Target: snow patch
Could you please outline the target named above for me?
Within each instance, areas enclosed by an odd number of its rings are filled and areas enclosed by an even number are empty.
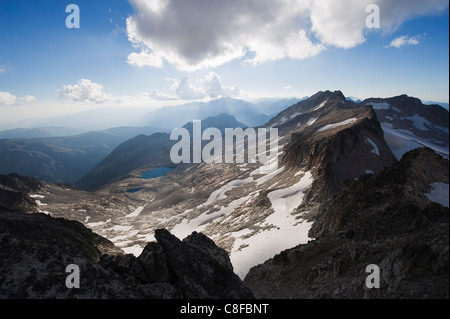
[[[433,125],[424,118],[416,114],[416,115],[409,117],[404,117],[408,120],[412,121],[414,126],[418,129],[424,131],[426,131],[430,129],[424,125],[428,125],[430,127]]]
[[[112,219],[108,219],[108,220],[104,222],[100,222],[92,223],[87,224],[88,227],[93,228],[91,227],[96,227],[104,225],[112,221],[110,220]]]
[[[269,193],[268,197],[271,202],[274,213],[267,217],[261,226],[267,226],[272,227],[266,230],[261,231],[248,238],[241,238],[250,233],[244,230],[232,234],[235,239],[235,243],[230,255],[231,260],[236,274],[243,278],[253,266],[260,264],[284,250],[294,247],[300,244],[307,243],[311,238],[308,237],[308,232],[313,224],[303,220],[298,220],[292,213],[303,201],[304,192],[310,187],[313,181],[312,174],[308,171],[298,183],[290,187]]]
[[[211,213],[205,212],[195,218],[191,219],[184,218],[181,223],[177,224],[170,232],[180,239],[184,239],[195,231],[200,232],[204,230],[208,225],[221,218],[225,218],[229,215],[238,207],[245,202],[251,198],[251,195],[246,197],[240,198],[230,203],[227,207],[223,207],[219,210]]]
[[[405,130],[397,129],[393,128],[393,125],[389,123],[381,123],[385,138],[386,141],[391,150],[399,161],[405,153],[409,151],[414,149],[419,148],[426,146],[443,155],[448,158],[449,156],[449,148],[436,145],[427,140],[420,138],[416,136],[411,132]]]
[[[258,168],[252,172],[251,171],[250,176],[259,175],[266,175],[271,173],[277,170],[278,168],[278,163],[277,161],[275,162],[276,161],[269,163]]]
[[[124,235],[118,236],[111,239],[109,240],[116,244],[117,243],[126,239],[136,236],[139,232],[139,230],[135,230],[135,231],[130,232]]]
[[[294,119],[294,118],[303,114],[304,113],[298,112],[296,112],[290,116],[290,119]]]
[[[47,206],[48,204],[43,203],[39,200],[35,200],[38,206]]]
[[[108,229],[105,230],[107,231],[124,232],[130,231],[133,227],[131,226],[124,226],[120,225],[116,225]]]
[[[310,126],[312,125],[317,121],[318,117],[316,118],[311,118],[306,124],[306,126]]]
[[[28,196],[34,199],[38,198],[41,199],[45,198],[45,197],[44,195],[32,194]]]
[[[441,183],[437,182],[437,183],[430,184],[431,190],[429,193],[425,194],[425,195],[429,200],[433,202],[438,203],[448,208],[449,206],[449,184]]]
[[[275,177],[277,175],[284,171],[285,167],[282,167],[276,170],[271,172],[263,177],[258,179],[256,182],[257,182],[257,186],[261,185]]]
[[[313,109],[313,111],[316,111],[320,109],[325,106],[328,101],[327,99],[326,101],[325,101]]]
[[[234,180],[223,186],[219,189],[213,192],[205,203],[199,206],[198,208],[205,206],[211,205],[213,203],[217,200],[225,199],[227,197],[226,193],[236,187],[237,187],[253,182],[253,177],[249,177],[249,178],[242,180]]]
[[[371,152],[379,156],[380,156],[379,149],[377,145],[372,139],[368,138],[366,140],[367,143],[371,144],[371,145],[373,148]]]
[[[136,209],[135,210],[134,212],[124,217],[129,218],[133,218],[139,216],[145,207],[145,204],[144,206],[140,206]]]
[[[142,247],[138,245],[134,245],[134,246],[122,248],[123,251],[127,254],[131,254],[135,256],[136,257],[140,257],[138,256],[142,253],[143,249]]]
[[[327,125],[317,130],[319,131],[316,132],[321,132],[336,128],[338,127],[347,125],[352,123],[358,120],[357,118],[352,118],[347,120],[334,124]]]
[[[378,110],[389,109],[390,107],[391,106],[387,103],[373,103],[372,105],[374,110]]]

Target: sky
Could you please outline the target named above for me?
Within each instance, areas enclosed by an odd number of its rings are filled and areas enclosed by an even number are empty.
[[[197,0],[39,0],[0,0],[0,124],[28,118],[68,114],[103,107],[137,107],[149,109],[227,96],[247,100],[269,97],[302,97],[326,90],[341,90],[345,95],[359,98],[388,97],[405,94],[429,101],[449,103],[449,17],[448,0]],[[79,8],[79,28],[70,28],[77,20],[76,11],[66,9],[72,3]]]

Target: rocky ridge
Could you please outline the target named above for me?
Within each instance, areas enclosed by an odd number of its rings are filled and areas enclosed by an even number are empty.
[[[251,269],[244,281],[258,298],[448,298],[449,272],[449,208],[428,200],[427,195],[435,182],[449,184],[448,169],[448,161],[429,149],[418,149],[405,154],[401,161],[375,175],[371,174],[363,176],[358,180],[346,183],[337,196],[323,205],[310,232],[316,237],[315,241],[285,251],[262,264]],[[365,287],[366,267],[371,264],[379,265],[381,273],[381,289],[369,289]]]

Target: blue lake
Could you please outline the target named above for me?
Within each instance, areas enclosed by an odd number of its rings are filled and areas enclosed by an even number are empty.
[[[144,179],[152,179],[164,176],[170,172],[174,170],[174,168],[163,167],[159,167],[145,172],[141,174],[141,177]]]

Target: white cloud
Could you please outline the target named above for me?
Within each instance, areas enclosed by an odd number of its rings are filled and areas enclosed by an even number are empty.
[[[224,96],[236,96],[240,94],[239,88],[235,87],[227,87],[223,86],[221,79],[216,73],[210,72],[201,82],[203,85],[203,89],[206,94],[207,95],[212,98],[216,98]]]
[[[154,52],[150,52],[147,50],[143,49],[140,53],[133,53],[128,56],[127,61],[130,65],[139,66],[137,67],[149,66],[157,68],[162,68],[164,64],[163,59],[162,57],[157,56]]]
[[[172,89],[175,93],[177,97],[183,100],[192,100],[201,99],[205,97],[206,95],[204,91],[202,89],[194,87],[187,76],[182,76],[180,80],[175,80],[174,84],[172,85]]]
[[[156,90],[152,90],[151,92],[147,94],[147,95],[153,99],[162,101],[177,100],[178,98],[176,97],[167,95],[163,93],[159,92]]]
[[[37,98],[35,96],[27,95],[26,96],[21,98],[20,101],[25,104],[28,104],[37,102]]]
[[[102,85],[95,83],[90,80],[86,79],[80,79],[77,84],[73,85],[63,85],[63,90],[61,94],[62,97],[70,99],[76,102],[102,103],[109,100],[113,100],[111,96],[104,93]]]
[[[191,82],[188,76],[184,76],[179,79],[166,79],[173,81],[172,89],[177,99],[186,100],[196,100],[206,98],[214,98],[234,96],[240,95],[241,91],[238,87],[228,87],[224,86],[220,77],[215,72],[211,72],[204,77],[198,80],[198,86],[194,86]],[[151,97],[158,100],[165,100],[173,99],[173,97],[163,94],[155,90],[154,90],[148,95]]]
[[[36,103],[37,101],[36,97],[29,95],[27,95],[19,99],[14,95],[8,92],[0,92],[0,106],[4,106],[9,105],[7,106],[16,105],[20,105],[27,104]]]
[[[298,26],[299,16],[307,17],[304,5],[300,1],[292,0],[280,0],[275,2],[271,0],[211,0],[205,1],[181,0],[130,0],[136,11],[135,15],[127,19],[127,30],[129,38],[132,43],[141,45],[151,51],[153,55],[163,59],[181,69],[189,71],[207,67],[215,67],[236,59],[248,57],[251,53],[250,62],[257,63],[287,57],[302,58],[317,54],[323,49],[322,45],[312,43],[303,30],[309,22],[304,18]],[[295,50],[291,50],[291,41],[300,41],[300,45]]]
[[[448,7],[448,0],[339,0],[316,0],[312,1],[286,0],[210,0],[206,1],[192,0],[129,0],[137,12],[126,20],[128,37],[135,47],[141,47],[141,53],[133,53],[128,56],[128,64],[139,66],[162,67],[165,61],[182,70],[190,71],[203,68],[214,67],[239,59],[255,64],[286,58],[303,59],[317,55],[330,47],[345,48],[352,48],[366,41],[367,28],[365,22],[368,15],[365,8],[370,4],[377,4],[380,8],[382,32],[392,33],[404,22],[415,17],[437,13]]]
[[[417,45],[419,44],[421,39],[422,39],[422,36],[418,35],[417,36],[409,37],[405,35],[401,36],[400,36],[391,41],[391,42],[386,48],[390,47],[401,48],[406,45]]]
[[[354,47],[364,42],[365,22],[367,16],[366,9],[367,5],[376,1],[358,0],[360,1],[344,0],[337,1],[333,0],[320,0],[311,2],[310,15],[312,25],[311,29],[321,41],[325,45],[333,46],[346,49]]]
[[[0,106],[5,105],[11,105],[15,104],[16,100],[16,96],[13,95],[8,92],[1,92],[0,90]]]

